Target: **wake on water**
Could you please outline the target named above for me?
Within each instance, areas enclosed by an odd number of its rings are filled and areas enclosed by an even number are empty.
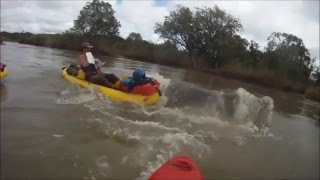
[[[180,82],[171,83],[171,79],[166,79],[157,73],[152,75],[160,81],[163,95],[157,104],[153,106],[142,106],[126,103],[119,103],[113,102],[93,88],[89,88],[85,89],[75,85],[71,85],[61,92],[57,100],[57,104],[82,104],[90,110],[103,115],[103,118],[99,117],[88,119],[88,123],[94,123],[99,124],[99,131],[103,132],[107,137],[124,142],[135,144],[136,150],[127,154],[123,155],[119,162],[123,162],[123,166],[138,166],[142,169],[140,175],[137,179],[145,179],[164,162],[171,157],[182,152],[196,158],[212,156],[214,149],[210,144],[222,140],[228,140],[234,142],[239,146],[245,145],[251,138],[274,137],[269,128],[272,119],[273,101],[270,97],[258,97],[248,92],[244,89],[216,91],[203,89],[191,84]],[[107,163],[106,157],[101,157],[105,161],[99,160],[97,164],[97,175],[104,177],[111,177],[110,173],[100,173],[102,169],[108,169],[111,165]],[[125,162],[135,162],[130,164]]]

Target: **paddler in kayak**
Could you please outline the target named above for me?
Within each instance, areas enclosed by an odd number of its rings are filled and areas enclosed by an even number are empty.
[[[3,72],[6,66],[6,65],[0,62],[0,71]]]
[[[85,80],[86,80],[92,83],[112,88],[117,89],[114,85],[120,79],[113,74],[103,73],[95,66],[96,61],[91,52],[91,50],[93,47],[90,43],[86,42],[82,44],[82,52],[79,58],[79,63],[81,68],[85,73]]]

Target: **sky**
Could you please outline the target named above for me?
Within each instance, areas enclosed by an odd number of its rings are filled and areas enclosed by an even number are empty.
[[[157,43],[163,42],[158,35],[154,33],[154,27],[156,22],[163,22],[165,16],[169,15],[170,11],[175,10],[178,4],[186,6],[193,10],[197,7],[212,7],[215,5],[224,10],[229,14],[239,19],[243,27],[243,31],[239,33],[249,41],[253,40],[259,43],[261,50],[267,45],[267,37],[273,32],[283,32],[293,34],[301,38],[304,42],[306,47],[310,50],[311,56],[319,60],[319,0],[311,1],[299,0],[287,1],[227,1],[191,1],[186,0],[182,1],[164,0],[141,0],[137,1],[116,0],[112,1],[108,1],[112,6],[115,11],[115,16],[121,23],[120,36],[126,38],[130,32],[137,32],[141,34],[143,39]],[[35,1],[1,0],[1,31],[16,32],[26,31],[34,33],[59,33],[71,28],[81,9],[86,4],[87,0],[69,0],[65,1],[51,0]]]

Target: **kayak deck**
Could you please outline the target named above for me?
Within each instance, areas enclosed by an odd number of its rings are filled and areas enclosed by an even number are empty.
[[[169,160],[165,163],[152,174],[148,179],[149,180],[203,180],[203,176],[199,168],[195,162],[190,158],[186,156],[175,156]]]

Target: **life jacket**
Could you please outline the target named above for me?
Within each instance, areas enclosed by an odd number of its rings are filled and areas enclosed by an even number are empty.
[[[155,79],[150,78],[148,81],[143,82],[143,83],[138,85],[134,87],[133,87],[131,92],[134,94],[139,94],[148,96],[152,95],[156,93],[160,93],[158,94],[161,95],[159,88],[159,84],[157,80]]]
[[[120,89],[123,91],[135,94],[145,95],[147,96],[152,95],[155,93],[159,92],[159,82],[155,79],[147,77],[142,78],[137,80],[132,77],[131,77],[121,80],[121,82]]]
[[[148,95],[148,96],[158,92],[159,95],[161,95],[161,91],[159,89],[159,85],[158,81],[152,78],[148,77],[145,76],[145,70],[142,68],[136,68],[133,73],[132,77],[126,78],[121,81],[121,84],[120,89],[126,92],[133,93],[133,94]]]

